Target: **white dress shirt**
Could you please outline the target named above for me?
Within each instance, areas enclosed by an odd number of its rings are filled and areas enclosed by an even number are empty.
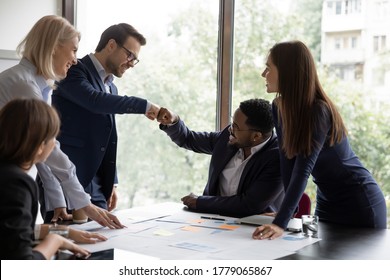
[[[265,144],[269,141],[270,138],[260,144],[255,146],[251,148],[251,154],[244,160],[244,152],[241,147],[234,156],[233,156],[219,176],[219,190],[221,196],[232,196],[237,194],[237,192],[242,173],[245,167],[252,156],[263,148]]]

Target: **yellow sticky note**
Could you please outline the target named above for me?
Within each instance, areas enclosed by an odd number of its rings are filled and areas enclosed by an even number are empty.
[[[184,226],[186,227],[182,227],[181,229],[187,231],[196,232],[200,231],[200,228],[198,227],[188,226]]]
[[[236,225],[232,225],[224,224],[220,226],[219,227],[219,228],[224,229],[230,230],[234,230],[238,228],[240,226]]]

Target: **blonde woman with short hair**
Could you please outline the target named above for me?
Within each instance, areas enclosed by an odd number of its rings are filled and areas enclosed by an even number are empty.
[[[80,40],[80,34],[65,18],[50,15],[44,17],[35,24],[31,30],[17,48],[17,52],[29,61],[36,67],[38,75],[42,75],[47,80],[54,80],[58,81],[66,77],[66,74],[71,65],[77,63],[76,53],[78,48],[78,44]],[[66,64],[61,58],[65,53],[68,57]]]
[[[77,63],[77,53],[80,34],[66,19],[55,15],[49,15],[41,18],[33,27],[17,48],[22,57],[18,64],[0,73],[0,109],[11,100],[18,98],[40,99],[50,103],[50,97],[54,82],[65,78],[70,67]],[[45,211],[54,211],[54,216],[48,219],[53,222],[59,219],[71,219],[64,209],[82,209],[89,217],[103,226],[107,226],[111,228],[123,228],[117,217],[105,210],[91,204],[89,195],[85,192],[76,175],[75,166],[61,150],[57,142],[53,151],[45,162],[36,164],[38,173],[43,182],[45,196],[43,201],[46,207]]]

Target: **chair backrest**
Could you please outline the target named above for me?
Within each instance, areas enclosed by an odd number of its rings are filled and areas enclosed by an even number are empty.
[[[301,218],[302,215],[307,215],[311,214],[311,201],[309,196],[305,193],[303,193],[299,203],[298,206],[298,211],[295,216],[295,218]]]

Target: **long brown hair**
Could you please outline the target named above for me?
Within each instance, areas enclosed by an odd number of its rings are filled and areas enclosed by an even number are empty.
[[[60,128],[60,121],[57,112],[50,106],[41,100],[35,99],[14,99],[6,104],[0,111],[0,161],[15,164],[21,167],[25,165],[31,168],[38,150],[42,143],[48,141],[57,136]]]
[[[347,132],[342,119],[336,107],[324,91],[319,81],[314,60],[309,50],[305,44],[299,41],[291,41],[276,44],[271,48],[269,56],[273,64],[278,68],[278,92],[275,101],[278,107],[278,116],[281,120],[282,124],[283,140],[282,147],[287,157],[292,158],[299,154],[306,156],[310,155],[316,144],[312,138],[318,120],[314,111],[318,106],[314,105],[321,103],[325,105],[328,110],[332,122],[329,142],[331,146],[338,142],[340,142]]]

